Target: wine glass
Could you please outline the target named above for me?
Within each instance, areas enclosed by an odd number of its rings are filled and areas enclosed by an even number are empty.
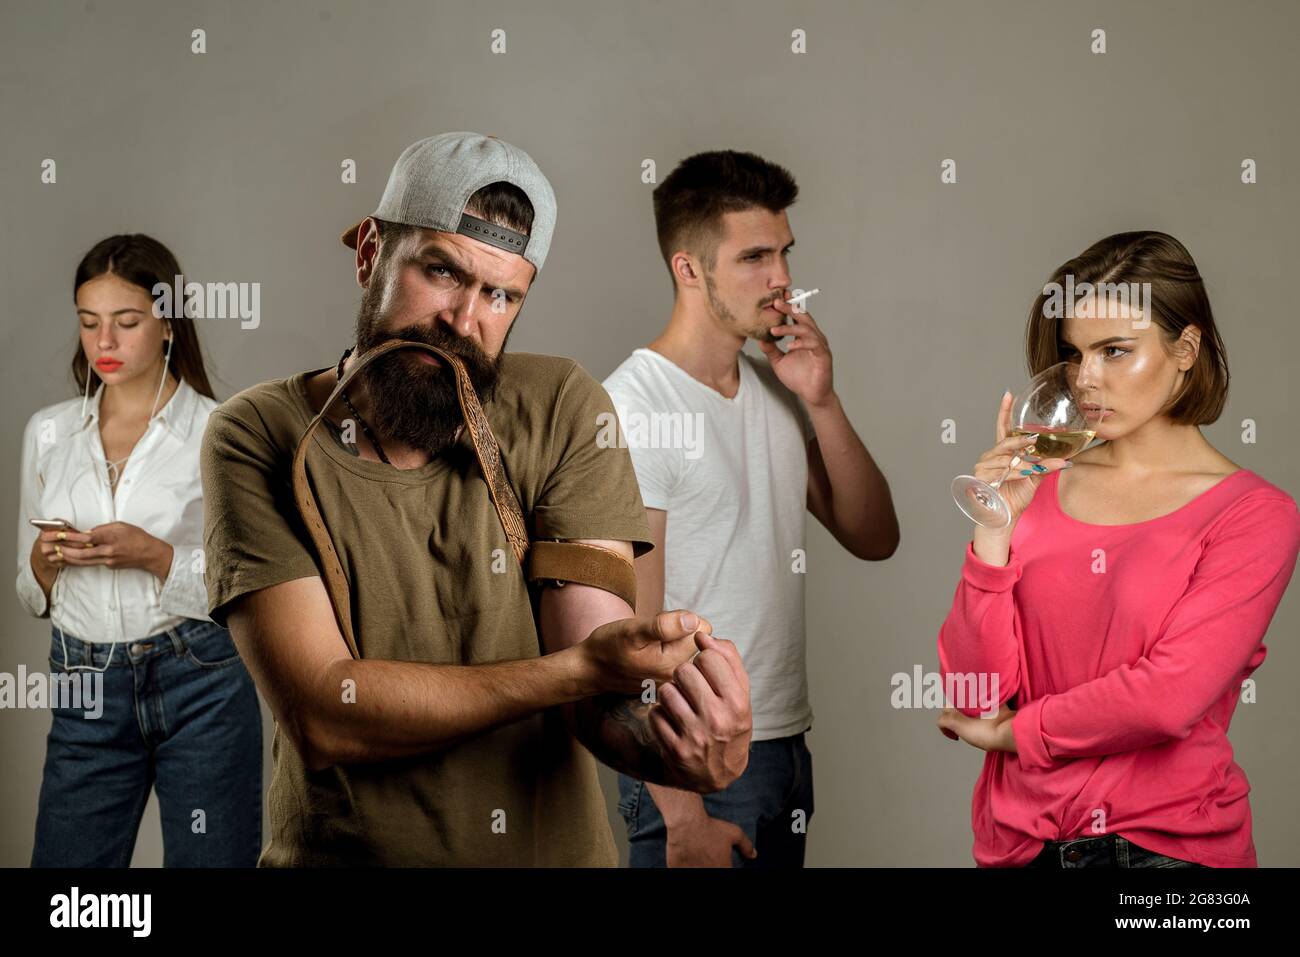
[[[1079,390],[1080,365],[1076,362],[1061,362],[1049,367],[1037,375],[1014,397],[1011,407],[1011,428],[1007,436],[1034,436],[1034,441],[1013,458],[1011,464],[994,483],[987,483],[971,475],[960,475],[951,484],[953,498],[960,509],[975,523],[988,528],[1006,528],[1011,522],[1011,511],[998,490],[1011,468],[1019,465],[1024,457],[1068,459],[1082,451],[1096,436],[1096,427],[1103,413],[1104,402],[1099,390],[1090,390],[1086,397]]]

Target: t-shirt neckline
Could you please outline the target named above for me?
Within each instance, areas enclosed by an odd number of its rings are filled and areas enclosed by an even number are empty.
[[[670,359],[661,353],[647,347],[641,347],[633,351],[637,353],[645,353],[660,361],[703,391],[729,406],[739,405],[746,392],[746,376],[743,350],[737,354],[739,384],[736,395],[732,397],[727,397],[712,387],[693,376]]]
[[[389,464],[367,460],[347,452],[330,431],[332,425],[324,420],[313,437],[314,442],[338,465],[365,479],[384,482],[395,482],[411,485],[423,484],[449,467],[446,453],[434,457],[423,466],[413,469],[399,469]],[[301,413],[304,417],[302,427],[304,431],[317,414],[311,407],[305,384],[307,378],[335,367],[329,366],[294,374],[290,380],[290,391]],[[466,437],[463,429],[458,443]]]
[[[1164,515],[1133,523],[1105,524],[1090,523],[1074,518],[1065,512],[1059,501],[1059,481],[1060,469],[1052,473],[1052,485],[1049,496],[1050,503],[1056,514],[1073,524],[1090,529],[1131,529],[1145,526],[1178,516],[1199,503],[1203,502],[1209,496],[1219,490],[1237,476],[1250,471],[1243,467],[1225,476],[1213,485],[1176,509]]]

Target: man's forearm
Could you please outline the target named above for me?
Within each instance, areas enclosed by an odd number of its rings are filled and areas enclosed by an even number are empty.
[[[702,796],[696,792],[688,791],[647,782],[647,787],[664,821],[667,828],[671,829],[706,813]]]
[[[650,706],[637,695],[604,694],[588,698],[566,706],[565,711],[572,733],[601,762],[619,772],[641,780],[664,781],[668,775],[667,767],[647,720]]]
[[[310,716],[301,720],[303,737],[310,743],[310,762],[318,768],[341,763],[373,762],[406,757],[444,748],[547,708],[581,699],[592,693],[592,682],[575,647],[536,658],[471,666],[431,664],[370,659],[342,659],[331,664],[318,685],[317,699],[310,705]]]
[[[677,769],[666,760],[647,720],[651,706],[636,695],[603,694],[582,700],[566,707],[570,727],[575,737],[603,763],[617,771],[645,782],[681,789],[689,788],[690,784],[680,778]]]
[[[815,432],[830,491],[830,508],[834,524],[841,534],[836,537],[860,558],[872,558],[891,553],[898,542],[898,526],[888,482],[852,426],[837,396],[832,395],[831,400],[819,407],[807,406]]]

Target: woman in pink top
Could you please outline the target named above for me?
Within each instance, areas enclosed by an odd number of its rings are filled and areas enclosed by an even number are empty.
[[[1014,517],[1008,529],[977,528],[967,551],[953,605],[937,639],[946,688],[954,675],[982,675],[996,691],[997,717],[992,702],[945,710],[939,728],[988,752],[973,797],[974,856],[978,866],[1256,866],[1246,775],[1234,761],[1227,731],[1245,681],[1265,658],[1264,635],[1292,575],[1300,542],[1300,515],[1291,496],[1213,448],[1199,430],[1223,412],[1229,380],[1225,354],[1198,269],[1182,243],[1161,232],[1129,232],[1105,238],[1056,270],[1055,283],[1150,283],[1150,312],[1086,296],[1068,319],[1045,316],[1046,290],[1033,305],[1027,331],[1027,357],[1033,374],[1059,361],[1079,362],[1077,386],[1084,398],[1104,396],[1104,408],[1091,420],[1102,443],[1064,460],[1021,461],[1016,455],[1031,439],[1009,437],[1011,396],[1003,395],[995,445],[983,455],[972,474],[991,482],[1015,461],[1001,491]]]

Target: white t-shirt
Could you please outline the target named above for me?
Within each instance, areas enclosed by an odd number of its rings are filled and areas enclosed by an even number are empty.
[[[800,400],[780,383],[766,360],[739,354],[739,392],[730,400],[699,381],[656,351],[639,348],[603,382],[616,407],[646,508],[666,510],[664,609],[686,608],[708,617],[716,635],[735,642],[750,678],[754,741],[796,735],[811,726],[805,664],[804,592],[807,443],[815,434]]]

